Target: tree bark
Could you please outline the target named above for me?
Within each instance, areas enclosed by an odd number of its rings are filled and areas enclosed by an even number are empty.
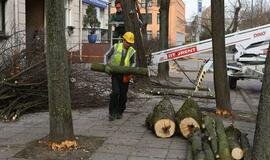
[[[176,114],[176,123],[179,127],[180,131],[181,134],[186,138],[191,134],[195,127],[196,128],[200,128],[202,120],[202,115],[200,111],[199,112],[199,107],[197,103],[192,99],[191,100],[190,98],[186,100],[182,106],[178,111]]]
[[[191,141],[192,147],[193,159],[196,160],[203,160],[205,159],[205,155],[202,147],[202,137],[201,132],[199,128],[195,128],[192,132],[189,138],[190,143]]]
[[[175,132],[175,113],[174,108],[169,98],[165,98],[161,101],[160,101],[158,105],[156,105],[152,113],[149,114],[145,122],[146,126],[150,129],[155,133],[157,137],[166,138],[171,137]]]
[[[269,160],[270,158],[270,139],[269,135],[270,131],[270,120],[269,116],[270,112],[270,106],[269,108],[270,102],[270,52],[270,43],[269,45],[268,52],[266,60],[265,69],[262,85],[261,89],[261,93],[258,110],[257,116],[256,127],[254,138],[254,143],[252,159],[255,160]]]
[[[212,13],[211,16],[212,22],[211,20],[212,26],[212,39],[213,47],[214,77],[214,83],[216,99],[216,104],[217,110],[231,114],[231,109],[232,111],[230,100],[230,94],[228,82],[227,77],[227,68],[226,64],[225,45],[225,39],[224,34],[225,36],[224,21],[224,0],[211,0],[211,9]]]
[[[146,55],[145,47],[143,41],[141,30],[141,26],[142,26],[141,22],[137,15],[137,12],[135,6],[135,0],[130,0],[126,1],[124,0],[120,0],[123,9],[125,26],[125,30],[134,33],[135,37],[135,42],[134,46],[137,52],[137,58],[138,66],[142,67],[146,67],[147,66],[146,59],[145,55]]]
[[[218,119],[216,119],[216,130],[218,139],[218,143],[219,155],[221,160],[231,160],[230,150],[229,145],[226,134],[224,128],[224,126],[222,120]]]
[[[215,160],[215,157],[213,152],[209,144],[207,139],[202,139],[202,144],[205,155],[205,160]]]
[[[131,67],[117,66],[107,65],[95,63],[94,62],[91,66],[91,70],[101,72],[105,72],[105,67],[107,66],[111,68],[111,73],[123,74],[132,75],[137,75],[148,76],[148,70],[147,68],[137,67]]]
[[[160,3],[160,10],[159,8],[160,14],[160,36],[159,40],[161,48],[161,50],[168,49],[169,47],[168,43],[169,23],[169,14],[170,0],[161,0]],[[157,76],[162,79],[164,79],[167,77],[169,77],[169,62],[164,62],[159,64],[158,65],[158,74]]]
[[[216,158],[219,158],[218,151],[218,146],[216,130],[216,126],[215,119],[206,115],[202,117],[203,122],[202,125],[202,129],[203,127],[206,131],[206,133],[208,137],[208,139],[210,142],[212,150],[215,155]]]
[[[46,0],[45,6],[46,10],[46,45],[47,53],[46,57],[48,78],[48,85],[49,105],[50,125],[50,129],[49,138],[51,142],[61,142],[67,140],[73,140],[74,138],[72,118],[71,109],[71,105],[69,83],[68,53],[66,49],[65,32],[65,18],[64,4],[64,0]]]

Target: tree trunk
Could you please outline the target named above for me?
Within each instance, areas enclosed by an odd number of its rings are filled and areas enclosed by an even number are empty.
[[[269,160],[270,158],[270,139],[269,135],[270,131],[270,117],[269,119],[270,111],[270,106],[269,108],[270,102],[270,55],[270,43],[269,45],[268,52],[266,60],[265,69],[262,85],[261,89],[261,93],[258,110],[257,116],[256,127],[254,138],[254,143],[252,159],[255,160]]]
[[[189,98],[189,99],[186,100],[182,106],[178,111],[176,114],[176,123],[179,127],[180,131],[181,134],[186,138],[191,134],[195,127],[196,128],[200,128],[202,120],[202,115],[200,111],[199,112],[199,107],[197,103],[193,100]]]
[[[231,156],[228,142],[227,137],[225,132],[224,127],[222,120],[218,119],[216,119],[216,130],[218,139],[218,143],[219,155],[221,160],[231,160]]]
[[[49,104],[50,126],[50,130],[49,137],[50,141],[55,142],[60,142],[68,140],[73,140],[74,138],[72,118],[71,109],[71,105],[69,83],[68,53],[66,49],[65,32],[65,21],[64,0],[46,0],[46,35],[47,33],[46,40],[46,53],[47,53],[46,57],[48,78],[48,86]]]
[[[243,158],[243,150],[241,148],[240,144],[238,140],[240,139],[241,133],[238,129],[234,128],[231,124],[231,126],[227,127],[225,130],[229,144],[231,152],[232,159],[233,158],[237,160],[239,160]]]
[[[145,47],[143,41],[141,30],[141,23],[137,15],[137,13],[135,7],[135,0],[131,0],[127,1],[123,0],[120,0],[123,9],[125,26],[125,30],[134,33],[135,37],[135,42],[134,46],[137,52],[137,58],[138,66],[142,67],[146,67],[147,66],[146,59],[145,55],[146,55]]]
[[[229,115],[231,114],[231,109],[232,111],[230,100],[230,94],[227,76],[226,57],[225,52],[224,21],[224,0],[211,0],[211,7],[212,15],[211,13],[212,25],[212,38],[213,48],[214,76],[214,80],[216,103],[217,111],[221,111],[221,114],[225,113]]]
[[[160,14],[160,36],[159,40],[161,48],[161,50],[168,49],[168,42],[169,24],[169,14],[170,0],[161,0],[160,3],[160,10],[159,8]],[[159,64],[158,65],[158,77],[164,79],[167,77],[169,77],[169,62],[164,62]]]
[[[175,113],[174,108],[171,102],[168,98],[165,98],[161,101],[160,101],[158,105],[154,107],[153,113],[150,113],[147,118],[145,122],[146,126],[150,129],[155,133],[157,137],[166,138],[171,137],[175,132]]]
[[[105,72],[105,67],[107,66],[111,68],[111,73],[123,74],[132,75],[137,75],[148,76],[148,70],[147,68],[137,67],[131,67],[117,66],[107,65],[95,63],[94,62],[91,66],[91,70],[101,72]]]

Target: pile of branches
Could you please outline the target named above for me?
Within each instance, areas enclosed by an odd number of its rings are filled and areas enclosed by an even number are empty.
[[[225,128],[223,123],[221,119],[206,112],[202,113],[199,108],[198,103],[189,97],[176,113],[172,104],[168,97],[166,97],[161,101],[154,107],[153,112],[148,115],[145,121],[145,124],[147,128],[151,129],[156,136],[162,138],[168,138],[174,135],[178,131],[184,138],[188,140],[187,155],[186,159],[189,160],[205,160],[203,159],[212,160],[218,159],[225,160],[229,160],[233,159],[240,160],[240,159],[249,160],[251,156],[250,144],[247,138],[247,134],[240,132],[240,130],[231,125]]]
[[[23,113],[37,109],[47,109],[48,100],[47,85],[46,64],[43,43],[40,39],[34,39],[31,47],[21,50],[26,45],[17,40],[17,44],[12,42],[15,40],[11,37],[4,42],[0,49],[0,115],[0,119],[6,121],[15,120]]]

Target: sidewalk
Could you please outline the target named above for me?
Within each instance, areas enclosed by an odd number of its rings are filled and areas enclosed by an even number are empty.
[[[122,119],[113,121],[108,121],[108,110],[107,106],[100,108],[79,109],[73,111],[73,122],[75,135],[79,135],[103,137],[106,139],[102,146],[96,150],[90,159],[93,160],[185,160],[187,140],[181,138],[177,135],[171,138],[165,139],[156,138],[155,135],[144,127],[144,122],[147,115],[152,109],[161,99],[161,97],[142,96],[140,97],[128,102],[128,107]],[[15,154],[24,148],[26,143],[43,137],[49,133],[49,117],[48,112],[42,112],[40,113],[28,114],[21,117],[18,122],[6,123],[0,122],[0,160],[24,160],[22,159],[12,158]],[[244,96],[237,91],[231,91],[231,95],[233,98],[233,109],[249,113],[253,111],[249,108],[245,99],[250,99]],[[248,133],[248,137],[252,145],[255,123],[256,122],[234,121],[234,125],[244,132]],[[180,99],[171,99],[177,111],[184,101]],[[199,104],[202,106],[213,106],[213,103],[203,102]]]

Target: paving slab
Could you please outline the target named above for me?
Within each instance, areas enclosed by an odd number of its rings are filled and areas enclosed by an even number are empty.
[[[133,100],[128,102],[127,109],[123,116],[123,118],[115,121],[108,121],[108,106],[104,106],[100,108],[77,109],[72,111],[74,130],[75,134],[78,135],[105,137],[105,140],[102,146],[97,149],[90,158],[92,160],[184,160],[185,158],[187,141],[178,135],[174,135],[173,137],[166,139],[157,138],[153,133],[144,126],[146,116],[151,112],[154,107],[162,98],[159,96],[150,96],[144,97],[142,96],[137,99],[133,98]],[[0,122],[0,160],[24,160],[12,157],[22,149],[26,143],[43,137],[49,133],[49,116],[48,112],[40,112],[36,113],[23,115],[17,122],[6,123]],[[239,90],[231,90],[231,97],[233,110],[252,113],[256,112],[258,101],[258,95],[252,95],[248,89],[242,91],[246,94],[241,94]],[[226,125],[232,123],[243,132],[247,133],[251,144],[253,143],[253,139],[255,128],[255,122],[253,121],[248,122],[237,120],[229,121],[225,121]],[[202,107],[215,108],[215,102],[211,100],[200,100],[199,104]],[[184,98],[175,97],[172,99],[176,112],[184,102]],[[252,100],[247,103],[246,99]]]

